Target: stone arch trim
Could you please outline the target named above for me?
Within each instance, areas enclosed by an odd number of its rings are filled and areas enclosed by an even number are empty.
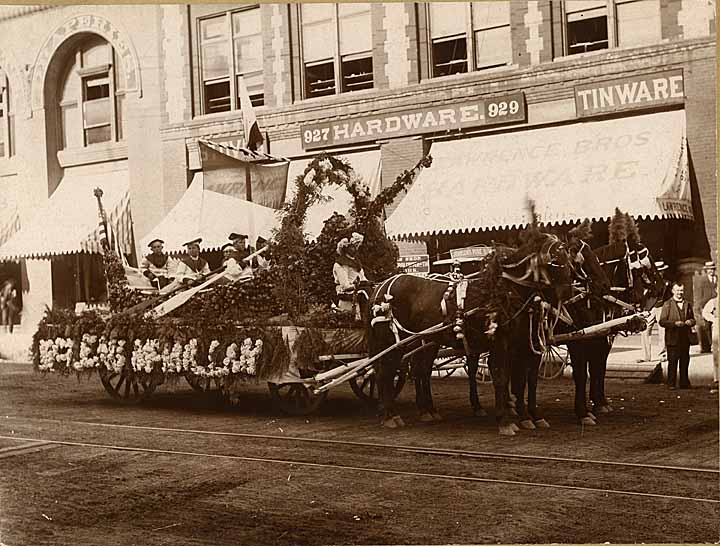
[[[137,53],[126,32],[104,17],[93,14],[79,14],[68,19],[54,29],[45,41],[37,56],[32,72],[31,83],[31,104],[32,110],[38,110],[44,108],[44,85],[48,67],[57,49],[69,38],[80,33],[93,33],[102,37],[110,43],[117,54],[122,60],[127,92],[136,92],[140,97],[142,92],[140,65]]]
[[[17,115],[27,115],[28,109],[28,84],[25,73],[21,71],[11,52],[0,49],[0,66],[7,76],[11,94],[12,92],[11,103],[15,104],[12,111]]]

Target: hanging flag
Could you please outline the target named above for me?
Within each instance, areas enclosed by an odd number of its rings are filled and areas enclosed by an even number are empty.
[[[241,108],[243,116],[243,127],[245,138],[245,147],[253,151],[257,151],[263,144],[263,136],[260,130],[244,80],[242,75],[238,77],[238,87]]]

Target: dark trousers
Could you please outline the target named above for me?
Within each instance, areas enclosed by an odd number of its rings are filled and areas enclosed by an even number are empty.
[[[707,353],[711,352],[711,331],[712,323],[709,323],[702,318],[696,318],[696,331],[697,331],[700,348],[702,353]],[[694,316],[701,317],[701,311]]]
[[[668,367],[667,380],[667,384],[671,386],[676,386],[677,370],[679,364],[679,388],[690,387],[688,376],[689,360],[690,360],[689,351],[689,345],[684,345],[667,346]]]

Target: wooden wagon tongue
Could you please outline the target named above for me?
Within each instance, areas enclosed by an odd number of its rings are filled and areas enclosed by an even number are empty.
[[[585,328],[568,333],[555,335],[549,340],[551,344],[556,345],[563,344],[572,341],[597,337],[603,337],[621,331],[629,331],[633,332],[645,330],[646,326],[647,313],[638,313],[597,324]]]

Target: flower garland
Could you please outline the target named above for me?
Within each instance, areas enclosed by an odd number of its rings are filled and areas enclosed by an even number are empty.
[[[138,372],[143,371],[147,373],[151,373],[156,369],[156,365],[162,365],[162,357],[159,351],[160,347],[160,341],[156,339],[146,339],[144,345],[140,339],[134,340],[134,349],[131,358],[131,364],[134,371]]]
[[[40,364],[37,368],[41,371],[58,371],[58,369],[66,369],[72,367],[74,341],[70,338],[63,338],[59,337],[54,340],[50,339],[46,340],[41,340],[39,344],[39,356]]]
[[[82,337],[81,344],[80,342],[79,360],[73,363],[73,368],[77,371],[98,367],[99,363],[99,357],[97,353],[97,348],[99,340],[98,336],[86,333]]]
[[[104,365],[107,370],[116,373],[120,373],[126,364],[127,360],[125,353],[126,339],[113,339],[107,340],[102,336],[98,345],[99,365]]]
[[[227,367],[231,367],[233,373],[243,373],[248,375],[255,376],[257,371],[256,362],[259,358],[263,347],[263,340],[257,339],[253,345],[252,338],[246,338],[239,347],[240,351],[239,359],[237,354],[238,346],[235,342],[229,345],[226,351],[226,356],[222,363]]]

